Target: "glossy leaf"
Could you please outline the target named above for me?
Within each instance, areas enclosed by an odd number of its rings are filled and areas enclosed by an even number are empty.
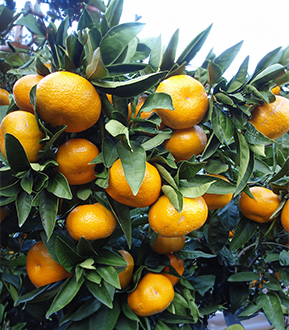
[[[42,224],[47,236],[47,240],[49,240],[53,232],[55,226],[58,209],[59,200],[57,197],[50,193],[45,189],[44,189],[40,192],[39,197],[39,208],[40,216]]]
[[[119,279],[118,274],[115,268],[111,266],[101,266],[96,268],[97,273],[102,277],[104,281],[116,288],[119,289],[121,289]]]
[[[266,68],[257,75],[254,78],[250,83],[255,86],[261,85],[271,80],[275,80],[281,77],[285,74],[285,67],[280,64],[276,63]]]
[[[247,219],[243,218],[239,223],[236,229],[232,240],[230,246],[230,250],[232,251],[237,250],[243,246],[253,235],[256,231],[257,229],[257,225],[256,223],[252,221],[248,221]]]
[[[34,196],[24,191],[22,191],[17,195],[16,204],[16,205],[18,220],[19,227],[20,227],[24,224],[28,217],[30,213],[32,208],[32,204]]]
[[[280,299],[279,298],[275,292],[269,292],[266,294],[260,294],[257,299],[257,303],[259,307],[263,308],[263,310],[275,328],[277,330],[285,330],[284,323],[283,315],[281,305]]]
[[[245,82],[248,75],[248,67],[249,61],[249,57],[248,55],[242,63],[237,73],[230,81],[227,86],[227,92],[230,93],[234,92],[240,88]]]
[[[246,271],[243,271],[243,272],[232,274],[228,279],[229,282],[246,282],[255,280],[259,280],[260,276],[258,273]]]
[[[60,198],[68,199],[68,200],[72,199],[72,195],[71,190],[66,178],[65,177],[62,173],[55,171],[52,176],[51,175],[48,182],[47,191],[49,192]]]
[[[214,132],[217,138],[218,138],[221,143],[225,143],[227,144],[234,134],[234,128],[232,123],[229,117],[215,107],[213,109],[211,121]]]
[[[97,48],[97,49],[93,51],[91,60],[89,64],[87,65],[86,70],[86,77],[88,80],[92,80],[101,79],[108,76],[109,72],[108,71],[105,67],[102,61],[99,48]]]
[[[87,29],[85,28],[92,29],[94,26],[94,24],[91,16],[89,12],[85,9],[82,12],[81,16],[80,16],[77,28],[77,30],[82,30]]]
[[[173,66],[175,62],[175,59],[178,42],[179,36],[179,29],[177,29],[172,36],[164,53],[160,69],[163,70],[170,70]]]
[[[271,64],[272,64],[273,59],[274,59],[281,49],[281,47],[279,47],[271,51],[267,54],[258,62],[254,72],[252,76],[253,77],[254,77],[260,72],[266,68]]]
[[[66,306],[76,295],[80,289],[84,281],[82,278],[79,282],[76,282],[74,276],[72,276],[65,280],[58,293],[54,299],[51,305],[46,314],[47,318],[54,313],[57,312]]]
[[[114,307],[110,297],[110,296],[104,284],[98,284],[94,282],[88,281],[90,280],[85,280],[85,283],[87,287],[93,296],[105,305],[110,308]]]
[[[100,46],[100,50],[102,58],[104,65],[111,65],[118,58],[125,48],[129,43],[143,28],[144,24],[135,22],[137,23],[125,23],[112,27],[108,32],[102,39]]]
[[[134,141],[131,141],[132,151],[125,149],[122,144],[118,144],[117,147],[118,154],[121,162],[126,180],[130,186],[131,189],[134,196],[136,196],[138,192],[144,178],[146,169],[146,154],[144,149]]]
[[[185,49],[181,54],[177,60],[176,63],[180,65],[185,61],[188,65],[190,62],[196,55],[202,47],[207,38],[212,27],[212,25],[211,25],[203,31],[194,38]]]
[[[109,4],[109,5],[105,13],[105,17],[109,27],[111,28],[115,26],[116,25],[118,25],[120,20],[123,8],[123,0],[112,0]]]
[[[240,42],[226,50],[224,52],[214,59],[214,63],[218,65],[218,66],[221,70],[222,73],[224,73],[231,64],[237,55],[240,50],[241,46],[242,48],[243,41]]]
[[[119,267],[125,267],[127,266],[127,262],[125,261],[123,257],[115,252],[111,251],[107,249],[102,249],[99,253],[97,257],[95,258],[95,262],[100,264],[105,265]]]
[[[149,64],[155,72],[160,68],[162,60],[162,46],[161,41],[162,43],[161,35],[158,37],[157,37],[154,43],[150,53]]]
[[[12,171],[16,173],[26,171],[30,169],[31,167],[25,151],[18,139],[11,134],[6,132],[5,137],[5,142],[6,156],[10,167],[11,167]]]
[[[171,186],[167,185],[163,185],[162,188],[163,193],[167,196],[170,201],[170,202],[178,212],[182,212],[181,211],[183,207],[183,196],[180,191],[179,191]]]
[[[27,14],[29,15],[23,16],[17,20],[16,24],[19,25],[25,26],[27,29],[33,33],[44,36],[46,35],[46,32],[43,25],[37,21],[35,17],[31,14]]]
[[[159,82],[166,74],[166,72],[156,72],[158,73],[153,73],[145,75],[125,81],[121,82],[106,81],[105,80],[101,81],[92,81],[92,84],[96,86],[102,92],[128,98],[136,96],[142,93],[150,88]]]

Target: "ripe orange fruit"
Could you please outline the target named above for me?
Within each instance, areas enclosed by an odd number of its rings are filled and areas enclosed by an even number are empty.
[[[130,307],[135,314],[139,316],[144,317],[152,315],[159,313],[163,311],[170,305],[173,300],[174,296],[174,291],[173,286],[170,281],[167,277],[161,274],[148,273],[141,279],[136,289],[132,292],[128,294],[128,303]]]
[[[160,83],[156,90],[157,93],[162,92],[170,95],[172,99],[175,110],[160,109],[156,109],[157,114],[161,117],[164,124],[169,127],[175,129],[184,129],[192,127],[201,122],[207,112],[209,103],[206,91],[203,85],[197,80],[187,75],[177,75],[166,79]]]
[[[70,72],[65,72],[55,72],[45,76],[37,86],[36,97],[36,106],[39,116],[45,121],[54,127],[62,125],[67,125],[66,132],[81,132],[91,127],[98,121],[101,110],[101,101],[99,95],[92,84],[87,80],[81,76]]]
[[[40,140],[44,138],[44,134],[40,130],[36,119],[34,115],[30,112],[17,110],[9,113],[4,118],[1,123],[0,128],[0,150],[6,158],[5,143],[5,134],[7,133],[11,134],[19,140],[25,151],[30,162],[36,162],[38,159],[37,152],[43,148],[44,144],[39,144]]]
[[[114,163],[110,169],[109,174],[109,186],[106,190],[107,193],[118,202],[132,207],[138,207],[140,208],[148,206],[152,204],[156,201],[160,194],[161,188],[161,179],[160,175],[158,171],[154,166],[147,162],[146,161],[146,166],[145,175],[141,185],[137,194],[134,196],[130,187],[125,177],[121,161],[119,158]]]
[[[71,237],[78,241],[82,236],[87,240],[93,240],[105,238],[111,235],[114,231],[116,227],[117,223],[116,219],[111,211],[98,202],[94,204],[81,205],[73,209],[68,215],[66,222],[66,227]]]
[[[289,232],[289,200],[287,200],[282,210],[281,215],[281,223],[284,229],[288,232]]]
[[[235,233],[235,232],[236,231],[233,230],[229,231],[228,239],[229,238],[233,238]]]
[[[175,130],[171,138],[165,141],[164,145],[167,150],[171,152],[177,162],[182,160],[186,160],[190,159],[194,155],[199,155],[204,150],[207,143],[207,136],[204,130],[200,126],[196,125],[193,127],[185,129],[181,129]]]
[[[7,206],[4,206],[0,208],[0,223],[4,220],[7,214]]]
[[[86,139],[82,138],[75,138],[67,141],[59,147],[56,153],[56,160],[58,164],[57,170],[65,176],[67,180],[70,185],[79,185],[88,183],[95,179],[96,172],[94,170],[95,164],[89,164],[99,153],[98,149],[93,143]]]
[[[270,104],[264,103],[263,105],[259,105],[254,108],[251,114],[252,115],[250,121],[256,128],[259,131],[269,138],[274,140],[280,137],[289,131],[289,101],[287,98],[277,95],[276,96],[276,100]]]
[[[275,86],[275,87],[271,89],[271,92],[276,95],[279,95],[281,90],[280,86],[276,85],[278,86]]]
[[[203,226],[206,221],[208,214],[208,208],[205,201],[202,197],[194,198],[183,198],[183,209],[179,214],[171,203],[166,195],[162,195],[151,207],[149,213],[149,223],[153,231],[160,235],[167,237],[173,237],[185,235],[193,231],[198,229]]]
[[[225,194],[214,194],[206,193],[202,196],[207,204],[209,210],[213,210],[222,208],[228,204],[231,200],[233,196],[233,193]],[[221,175],[218,175],[210,174],[211,176],[220,178],[224,180],[229,182],[229,180],[225,177]]]
[[[167,254],[170,260],[170,265],[176,270],[179,275],[182,275],[184,271],[184,260],[180,259],[179,259],[173,254]],[[163,275],[165,275],[171,282],[173,286],[177,284],[180,280],[179,278],[173,275],[164,273]],[[163,271],[168,272],[170,271],[169,266],[165,266],[163,270]]]
[[[159,235],[158,236],[156,240],[151,246],[153,250],[157,253],[162,254],[167,254],[179,251],[180,250],[184,247],[185,243],[185,236],[171,237],[166,237]]]
[[[9,92],[4,89],[0,88],[0,105],[8,105],[10,104],[9,99]]]
[[[36,287],[40,287],[48,284],[56,282],[71,276],[71,274],[66,271],[64,267],[57,263],[50,255],[42,241],[38,241],[40,242],[35,243],[28,252],[26,260],[26,264],[27,272],[28,276],[31,281]]]
[[[20,110],[23,110],[28,111],[34,114],[34,109],[33,107],[30,103],[30,99],[29,94],[33,86],[38,84],[44,77],[40,75],[36,74],[30,74],[25,76],[24,76],[17,80],[14,85],[13,88],[13,95],[14,101]]]
[[[255,186],[250,188],[250,190],[254,198],[249,197],[245,192],[242,192],[239,199],[239,208],[243,215],[249,219],[260,223],[264,223],[272,221],[274,219],[270,219],[271,216],[279,206],[280,202],[278,195],[272,191],[263,187]]]
[[[124,289],[131,281],[133,273],[134,265],[134,260],[132,256],[128,251],[124,250],[119,250],[119,252],[123,257],[127,263],[127,266],[125,270],[118,274],[119,279],[121,288]]]

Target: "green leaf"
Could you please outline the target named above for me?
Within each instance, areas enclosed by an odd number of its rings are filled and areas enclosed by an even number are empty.
[[[273,292],[269,292],[266,294],[260,293],[257,299],[257,303],[259,307],[263,309],[264,312],[271,322],[275,328],[277,330],[285,330],[284,323],[283,315],[280,300],[277,294]]]
[[[176,190],[178,190],[178,187],[174,179],[169,172],[165,167],[157,163],[154,163],[155,166],[159,172],[162,178],[168,183]]]
[[[93,29],[94,25],[92,18],[89,12],[85,9],[82,12],[81,16],[80,16],[77,28],[78,32],[79,30],[83,30],[87,28],[89,29]]]
[[[70,244],[62,238],[58,236],[55,243],[55,252],[59,263],[70,273],[71,273],[73,269],[83,258],[77,253],[72,244]]]
[[[62,21],[59,26],[55,37],[56,43],[56,44],[61,46],[65,46],[65,41],[68,35],[68,29],[70,24],[69,20],[69,16],[67,15]]]
[[[158,134],[151,138],[141,144],[142,148],[146,151],[151,150],[161,145],[164,141],[168,139],[172,136],[173,132],[171,130],[166,132],[164,131],[161,132],[163,133]]]
[[[107,200],[109,201],[111,208],[111,210],[116,218],[122,230],[125,235],[129,248],[131,248],[132,236],[132,232],[130,216],[130,210],[129,206],[119,203],[112,198],[108,195],[107,196]]]
[[[123,142],[125,143],[128,148],[131,148],[131,145],[129,139],[129,133],[128,128],[118,121],[113,119],[112,118],[105,126],[106,130],[114,137],[119,139]]]
[[[258,86],[268,82],[268,81],[273,80],[273,81],[281,77],[285,74],[285,69],[283,65],[276,63],[266,68],[257,75],[254,78],[250,83],[255,86]]]
[[[84,281],[84,279],[80,279],[77,283],[74,276],[72,276],[65,280],[65,281],[61,287],[60,288],[58,293],[54,299],[51,305],[46,314],[46,318],[47,318],[54,313],[58,312],[59,311],[65,307],[76,295],[80,289]]]
[[[47,189],[47,191],[60,198],[62,198],[70,200],[72,199],[72,195],[70,187],[67,180],[63,174],[57,171],[54,171],[52,175],[49,178]]]
[[[32,204],[34,196],[24,191],[22,191],[17,195],[16,204],[17,215],[18,219],[18,224],[20,228],[23,224],[24,224],[28,217],[32,208]]]
[[[25,151],[23,147],[17,138],[12,135],[13,134],[6,133],[5,136],[5,144],[6,154],[7,160],[12,171],[16,173],[26,171],[30,169],[31,167]]]
[[[222,72],[220,67],[212,61],[210,61],[208,65],[208,81],[210,85],[214,85],[220,78],[222,76]]]
[[[177,211],[177,212],[181,212],[183,207],[183,196],[180,191],[177,190],[171,186],[165,185],[163,185],[162,188],[163,193],[167,196],[171,203]]]
[[[237,170],[238,175],[237,180],[237,188],[234,195],[235,196],[237,195],[243,190],[247,183],[246,181],[249,180],[248,175],[249,174],[251,175],[252,161],[251,159],[253,158],[250,154],[250,149],[246,140],[242,133],[236,130],[237,136],[238,157]],[[250,167],[249,169],[249,165],[251,165]]]
[[[172,99],[170,95],[165,93],[153,93],[147,97],[143,105],[140,110],[139,114],[142,112],[149,112],[155,109],[160,109],[175,110],[173,104]]]
[[[95,258],[95,262],[105,265],[119,267],[126,267],[127,265],[127,263],[122,256],[114,252],[107,249],[102,249],[99,253],[97,257]]]
[[[116,323],[119,317],[120,312],[120,308],[119,304],[117,300],[114,300],[113,306],[111,309],[105,306],[104,306],[99,310],[89,319],[90,329],[94,329],[96,324],[97,325],[97,329],[102,330],[113,330]]]
[[[274,59],[281,49],[281,47],[279,47],[271,51],[262,58],[258,63],[252,76],[252,78],[256,76],[259,72],[263,70],[271,64],[273,59]]]
[[[247,131],[246,129],[245,136],[245,137],[248,143],[253,144],[269,144],[274,143],[274,141],[270,139],[257,130],[255,126],[250,122],[248,121],[246,125]]]
[[[150,53],[149,64],[155,72],[158,71],[161,65],[162,57],[162,48],[161,39],[161,35],[158,37],[157,37],[154,43]]]
[[[130,187],[134,196],[136,196],[138,192],[144,178],[146,170],[146,154],[144,149],[140,145],[133,141],[131,141],[132,150],[128,150],[124,148],[122,144],[117,144],[117,149],[121,162],[126,180]]]
[[[245,330],[243,326],[239,324],[234,324],[230,326],[225,329],[226,330]]]
[[[170,40],[165,52],[163,56],[163,58],[160,69],[163,70],[170,70],[173,66],[175,62],[176,50],[177,50],[179,35],[179,29],[177,29],[174,33]]]
[[[242,63],[237,73],[230,81],[227,86],[227,92],[230,93],[237,91],[245,82],[248,75],[248,67],[249,61],[249,57],[248,55]]]
[[[139,23],[135,22],[136,23],[126,23],[120,24],[111,28],[104,36],[100,44],[100,50],[102,58],[104,65],[110,65],[117,60],[120,55],[133,38],[143,29],[144,25],[143,23]]]
[[[98,284],[100,284],[102,279],[100,275],[95,271],[97,270],[87,270],[86,268],[85,273],[85,275],[84,275],[87,279],[88,280],[91,282]]]
[[[115,268],[111,266],[100,266],[96,268],[97,273],[104,279],[104,281],[116,288],[119,289],[121,289],[118,274]]]
[[[195,185],[194,183],[188,182],[184,180],[181,180],[180,183],[179,189],[183,196],[187,198],[196,198],[201,196],[208,191],[209,187],[215,182],[213,181],[209,182],[201,184],[202,185]]]
[[[212,27],[212,23],[211,25],[195,37],[189,44],[181,54],[177,60],[176,62],[179,66],[180,65],[185,61],[188,65],[190,62],[195,56],[202,47],[207,38],[210,31]]]
[[[42,224],[47,236],[47,240],[49,240],[53,232],[55,226],[57,214],[58,210],[59,200],[57,197],[50,193],[45,189],[44,189],[40,192],[39,197],[39,211]]]
[[[190,282],[196,291],[198,291],[203,297],[205,293],[206,292],[211,288],[214,286],[216,277],[215,275],[202,275],[200,276],[194,277],[194,278],[190,280]]]
[[[128,63],[124,62],[124,63],[117,64],[113,64],[109,66],[105,66],[108,71],[110,76],[115,75],[126,74],[136,72],[142,70],[144,70],[147,66],[147,64],[143,63]]]
[[[111,28],[119,24],[119,21],[121,17],[123,8],[123,0],[112,0],[109,4],[104,16],[105,16],[107,22],[109,27]]]
[[[234,60],[240,49],[242,47],[243,41],[241,41],[223,52],[223,53],[216,58],[214,59],[214,63],[218,65],[218,66],[221,70],[222,74],[224,73],[231,64],[233,60]]]
[[[236,273],[230,276],[228,279],[229,282],[248,282],[250,281],[259,280],[259,274],[254,272],[244,271],[245,272]]]
[[[254,221],[249,221],[245,218],[243,218],[239,223],[235,231],[235,233],[231,242],[230,246],[230,250],[232,251],[237,250],[243,246],[253,235],[257,229],[257,225]]]
[[[105,67],[102,60],[99,47],[97,49],[93,51],[91,60],[89,64],[87,65],[86,70],[86,78],[89,80],[95,80],[104,78],[108,76],[109,74],[109,72]]]
[[[166,74],[166,72],[156,72],[158,73],[153,73],[145,75],[140,76],[136,78],[133,78],[129,80],[117,82],[109,81],[101,80],[103,81],[91,81],[93,85],[94,85],[102,92],[126,98],[134,97],[142,93],[150,88],[159,82]]]
[[[74,34],[70,34],[66,39],[66,49],[68,57],[70,58],[76,67],[78,67],[84,47],[79,40]],[[98,31],[97,29],[93,29],[92,31],[93,31],[97,30]],[[90,35],[91,31],[89,31],[89,35]],[[101,38],[100,35],[99,38]]]
[[[211,121],[214,132],[216,136],[222,144],[223,143],[228,144],[229,140],[233,137],[234,132],[234,128],[232,122],[228,116],[226,115],[221,111],[216,108],[218,107],[213,107],[213,109]]]
[[[212,252],[216,254],[223,248],[227,241],[228,233],[228,232],[227,228],[224,228],[224,226],[222,222],[222,219],[215,213],[210,219],[208,231],[208,243]]]
[[[14,24],[25,26],[30,32],[31,32],[39,35],[46,36],[45,26],[38,22],[34,16],[31,14],[27,14],[29,15],[23,16]]]
[[[102,284],[98,284],[94,282],[92,282],[86,279],[85,282],[86,285],[89,290],[93,296],[105,305],[111,309],[112,309],[113,305],[111,298],[107,289],[103,283]]]

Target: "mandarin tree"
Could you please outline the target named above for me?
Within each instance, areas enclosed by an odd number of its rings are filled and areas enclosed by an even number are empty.
[[[242,46],[242,41],[217,55],[212,50],[200,66],[192,70],[196,55],[206,41],[212,26],[200,31],[176,57],[179,35],[178,29],[164,48],[159,36],[141,40],[138,35],[145,25],[139,22],[120,23],[123,0],[112,0],[107,3],[96,1],[49,1],[52,10],[45,14],[28,5],[20,12],[0,5],[1,50],[0,55],[1,118],[0,135],[1,158],[0,179],[1,223],[0,324],[3,329],[94,329],[96,325],[99,330],[148,329],[207,329],[214,313],[223,311],[228,328],[242,329],[242,321],[264,313],[276,329],[285,330],[284,316],[289,315],[289,242],[288,231],[289,175],[289,146],[288,82],[289,48],[277,48],[262,57],[251,75],[248,71],[249,57],[245,58],[235,75],[229,80],[223,76]],[[7,43],[15,26],[27,28],[27,39]]]

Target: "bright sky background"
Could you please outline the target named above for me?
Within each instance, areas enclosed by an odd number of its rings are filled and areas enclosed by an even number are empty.
[[[204,1],[198,0],[124,0],[124,6],[122,22],[134,21],[136,14],[143,17],[139,21],[147,24],[138,36],[140,39],[148,37],[156,37],[162,35],[162,43],[166,46],[174,32],[179,28],[179,43],[177,57],[193,38],[213,23],[211,31],[202,49],[191,63],[193,67],[200,66],[212,47],[217,56],[227,49],[239,42],[244,40],[241,50],[225,75],[230,79],[237,71],[246,56],[250,55],[249,68],[249,73],[253,72],[259,60],[269,52],[280,46],[286,48],[289,44],[289,0],[208,0]]]

